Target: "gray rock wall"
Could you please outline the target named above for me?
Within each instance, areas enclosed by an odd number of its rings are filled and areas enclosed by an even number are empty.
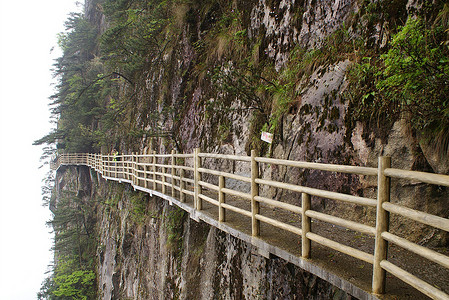
[[[275,141],[266,155],[277,158],[316,162],[377,167],[378,156],[391,156],[393,168],[443,173],[449,173],[449,158],[439,156],[424,140],[411,131],[405,114],[397,120],[391,120],[392,126],[356,121],[354,125],[348,125],[348,119],[354,118],[342,96],[348,88],[347,72],[353,62],[347,58],[336,62],[330,62],[316,68],[314,72],[297,85],[301,90],[296,109],[291,110],[282,117],[279,131],[275,133]],[[240,4],[250,17],[248,21],[248,37],[254,40],[262,36],[262,51],[275,65],[275,69],[281,72],[287,62],[288,54],[294,46],[299,45],[309,50],[320,47],[326,38],[360,11],[361,1],[277,1],[259,0],[246,5]],[[228,154],[247,155],[251,137],[250,129],[253,113],[247,110],[236,110],[227,114],[224,118],[232,121],[229,136],[224,142],[213,139],[219,129],[216,120],[223,117],[217,112],[207,117],[204,105],[209,99],[213,86],[205,86],[198,83],[194,90],[178,131],[180,138],[186,144],[182,151],[191,152],[194,147],[200,147],[204,151]],[[261,173],[264,178],[282,179],[287,182],[374,198],[376,197],[376,179],[365,176],[348,175],[270,166],[264,166]],[[392,180],[392,201],[447,218],[449,209],[447,189],[408,181]],[[389,36],[387,12],[380,12],[378,20],[369,26],[365,19],[361,18],[358,26],[348,28],[348,34],[356,36],[363,30],[372,31],[365,43],[371,47],[383,47]],[[400,219],[393,218],[391,225],[394,231],[400,235],[418,242],[431,235],[433,245],[447,245],[448,239],[446,234],[421,225],[403,226]],[[340,216],[373,224],[374,220],[372,211],[328,200],[313,198],[314,208],[321,211],[334,212],[338,209]],[[249,176],[249,166],[244,164],[223,164],[209,159],[205,165]],[[297,203],[298,196],[274,189],[262,188],[262,194],[287,202]],[[417,5],[414,1],[398,1],[384,8],[408,13]],[[226,184],[242,191],[247,191],[249,187],[237,182],[230,181]],[[242,108],[242,99],[235,99],[230,107]],[[188,42],[183,42],[183,48],[192,50]],[[194,62],[192,54],[186,62]]]
[[[326,282],[278,258],[267,259],[259,255],[252,245],[247,244],[204,223],[198,223],[190,218],[178,208],[169,206],[166,201],[156,198],[144,197],[145,216],[137,224],[131,198],[137,193],[125,190],[121,199],[117,202],[116,207],[99,207],[99,214],[98,281],[101,299],[281,299],[352,299],[349,295]],[[113,183],[104,196],[106,199],[117,192],[117,184]],[[107,191],[105,185],[100,190]]]
[[[190,299],[256,299],[260,298],[317,299],[344,299],[348,296],[325,282],[279,259],[268,260],[256,254],[251,247],[206,225],[192,221],[180,212],[159,200],[142,196],[102,182],[97,192],[88,190],[113,203],[99,208],[98,239],[98,283],[103,299],[158,299],[167,298]],[[318,67],[303,83],[297,109],[286,114],[281,121],[281,128],[268,155],[278,158],[376,167],[378,155],[392,156],[393,167],[448,173],[449,161],[436,156],[428,145],[422,143],[409,129],[404,119],[396,121],[393,126],[380,133],[363,122],[357,122],[353,128],[347,128],[348,105],[340,97],[348,86],[347,71],[351,64],[349,58]],[[181,118],[174,129],[184,152],[190,152],[197,146],[208,152],[245,155],[248,151],[252,111],[243,108],[242,99],[234,99],[230,106],[235,109],[224,117],[232,122],[226,140],[216,142],[218,114],[206,117],[205,104],[222,92],[198,78],[189,77],[190,73],[198,72],[194,64],[198,57],[191,39],[195,36],[199,41],[206,30],[204,24],[188,23],[181,31],[176,48],[162,58],[162,63],[147,72],[145,82],[148,93],[141,95],[136,108],[137,113],[146,104],[156,105],[155,110],[162,111],[165,105],[184,108]],[[359,9],[360,1],[341,0],[329,1],[275,1],[235,1],[249,17],[247,27],[248,37],[253,40],[262,37],[263,41],[260,52],[273,62],[277,71],[281,71],[287,60],[289,52],[296,44],[310,50],[320,46],[325,38],[334,32]],[[362,176],[335,174],[267,166],[262,171],[263,178],[272,178],[303,185],[370,197],[376,197],[375,179]],[[392,182],[392,201],[447,217],[449,209],[447,189],[398,180]],[[391,225],[400,235],[415,241],[435,245],[448,245],[447,235],[421,225],[403,226],[394,218]],[[315,210],[331,212],[340,211],[345,218],[373,223],[373,212],[323,199],[312,199]],[[370,43],[382,47],[388,37],[385,24],[378,22],[373,27]],[[287,202],[297,203],[299,196],[264,187],[261,192],[266,196]],[[206,165],[241,174],[249,174],[249,166],[244,164],[220,164],[210,160]],[[155,151],[164,152],[174,147],[165,139],[160,139],[152,144]],[[166,78],[167,100],[159,99],[162,83]],[[246,191],[249,187],[229,180],[226,185]],[[159,120],[159,125],[174,126],[174,119]],[[143,138],[139,146],[142,150],[149,146],[149,139]],[[415,1],[403,2],[407,9],[416,6]],[[147,118],[138,114],[136,119],[142,120]],[[349,29],[350,34],[357,34],[357,30]],[[144,124],[144,129],[150,128],[153,124]]]

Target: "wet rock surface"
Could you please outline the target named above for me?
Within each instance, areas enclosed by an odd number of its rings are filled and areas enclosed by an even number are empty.
[[[151,210],[151,216],[146,217],[142,224],[136,224],[131,221],[129,199],[124,198],[119,200],[116,209],[112,209],[107,213],[103,211],[99,237],[99,286],[102,299],[220,299],[352,299],[349,295],[321,279],[280,258],[268,259],[258,254],[254,247],[203,222],[199,223],[189,218],[185,213],[179,212],[179,208],[169,206],[167,202],[157,198],[145,198],[147,212]],[[183,230],[178,237],[172,237],[171,226],[177,226]]]

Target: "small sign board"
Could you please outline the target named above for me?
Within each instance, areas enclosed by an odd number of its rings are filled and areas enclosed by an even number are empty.
[[[261,140],[271,144],[273,139],[273,134],[272,134],[268,132],[262,132],[261,136]]]

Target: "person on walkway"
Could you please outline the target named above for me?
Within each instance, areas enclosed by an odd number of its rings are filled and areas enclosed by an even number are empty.
[[[113,160],[113,161],[117,161],[118,152],[115,148],[112,150]]]

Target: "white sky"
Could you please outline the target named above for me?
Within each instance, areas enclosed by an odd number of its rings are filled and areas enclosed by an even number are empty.
[[[0,0],[0,296],[1,300],[35,299],[41,283],[46,276],[47,267],[51,261],[51,236],[45,222],[50,219],[50,213],[47,208],[42,207],[41,186],[48,167],[38,170],[41,147],[32,146],[32,142],[49,132],[48,98],[53,92],[51,72],[53,61],[59,54],[58,50],[50,54],[50,49],[56,45],[56,34],[64,30],[64,23],[69,12],[81,10],[76,5],[74,0],[32,0],[14,1]]]

